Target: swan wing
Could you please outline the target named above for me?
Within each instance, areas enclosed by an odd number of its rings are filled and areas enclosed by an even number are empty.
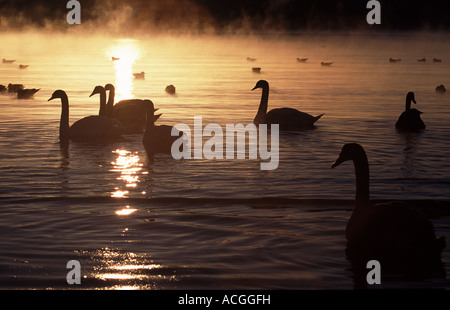
[[[120,122],[114,119],[105,116],[93,115],[81,119],[75,122],[70,128],[70,137],[74,140],[82,140],[84,141],[93,140],[110,139],[120,137],[121,132],[120,127]]]
[[[279,108],[271,110],[267,113],[266,118],[266,124],[279,124],[281,130],[296,130],[309,129],[314,128],[314,124],[323,114],[316,117],[304,112],[302,112],[292,108]]]

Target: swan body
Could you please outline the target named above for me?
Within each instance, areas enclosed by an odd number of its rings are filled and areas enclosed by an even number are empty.
[[[31,98],[34,94],[40,90],[41,89],[18,89],[17,92],[17,98],[20,99],[27,99]]]
[[[61,98],[62,109],[60,121],[60,140],[69,140],[86,142],[93,141],[99,141],[112,140],[120,138],[120,128],[116,120],[114,120],[105,116],[95,115],[89,116],[81,119],[69,126],[69,104],[67,94],[62,90],[56,90],[48,101],[58,98]]]
[[[303,63],[307,61],[309,59],[307,58],[296,58],[297,60],[297,62],[302,62]]]
[[[324,66],[330,66],[335,62],[321,62],[321,65]]]
[[[141,133],[143,130],[142,126],[138,126],[134,123],[135,119],[132,119],[133,122],[127,122],[127,119],[131,116],[128,114],[129,110],[134,110],[134,114],[136,115],[140,112],[145,113],[143,100],[137,99],[128,100],[124,100],[120,102],[116,105],[114,105],[114,86],[108,83],[106,87],[96,86],[90,96],[90,97],[96,94],[100,94],[100,106],[99,115],[107,117],[115,120],[121,129],[122,133],[126,134],[137,133]],[[106,88],[111,92],[110,93],[108,104],[106,101]],[[161,114],[155,116],[155,121],[159,118]],[[125,122],[123,123],[119,120],[121,119]],[[144,115],[145,118],[145,114],[140,114]]]
[[[333,169],[346,161],[353,161],[356,178],[356,193],[354,209],[346,227],[347,251],[350,260],[356,261],[361,260],[363,264],[372,259],[378,260],[383,268],[392,268],[391,273],[397,271],[401,273],[415,272],[422,267],[424,272],[429,272],[440,259],[440,255],[445,245],[445,238],[436,238],[433,225],[423,214],[409,206],[407,203],[398,201],[375,204],[371,204],[369,196],[369,165],[365,151],[359,144],[351,143],[344,145],[338,158],[332,166]]]
[[[0,92],[4,92],[8,89],[7,88],[6,86],[0,84]]]
[[[2,59],[2,63],[7,64],[11,64],[12,63],[16,61],[14,60],[12,60]]]
[[[258,59],[255,58],[247,57],[247,61],[252,62],[254,62]]]
[[[123,132],[129,134],[137,133],[141,133],[144,131],[146,124],[146,110],[144,100],[140,99],[128,99],[122,100],[114,104],[115,94],[115,88],[112,84],[108,84],[103,88],[107,91],[109,91],[108,100],[106,104],[106,116],[116,119],[120,122]],[[154,121],[156,121],[162,114],[154,115]]]
[[[154,113],[156,110],[152,101],[150,100],[144,100],[144,105],[146,109],[146,127],[142,142],[146,151],[149,156],[159,153],[166,154],[171,154],[171,148],[174,141],[181,137],[183,133],[179,131],[177,136],[172,136],[171,134],[173,127],[166,125],[160,125],[156,126],[154,119],[155,118]]]
[[[396,129],[400,131],[404,131],[409,132],[419,131],[425,129],[426,127],[421,117],[422,112],[416,109],[411,109],[411,102],[416,103],[415,97],[413,92],[408,92],[406,99],[405,111],[401,113],[395,125]]]
[[[418,59],[417,62],[426,62],[426,58],[421,58],[423,59]]]
[[[314,123],[324,115],[314,116],[297,110],[292,108],[279,108],[273,109],[267,112],[268,106],[269,86],[268,82],[264,80],[260,80],[252,90],[259,88],[262,88],[262,94],[259,109],[253,121],[255,125],[264,124],[279,124],[279,129],[287,131],[295,131],[309,129],[314,129],[315,127]]]
[[[24,65],[20,64],[19,67],[19,69],[24,69],[28,68],[29,65]]]
[[[433,58],[433,62],[442,62],[442,60],[437,58]]]
[[[396,59],[390,58],[389,57],[389,62],[395,63],[401,61],[401,58]]]

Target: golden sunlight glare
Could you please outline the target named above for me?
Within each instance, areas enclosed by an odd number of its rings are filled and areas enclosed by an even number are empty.
[[[116,101],[133,98],[132,91],[133,69],[133,65],[136,60],[139,56],[138,48],[133,40],[124,39],[119,41],[119,44],[112,47],[108,54],[112,62],[113,60],[116,76],[115,86],[116,90]]]

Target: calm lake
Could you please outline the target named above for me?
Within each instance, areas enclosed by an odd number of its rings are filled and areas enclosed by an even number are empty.
[[[345,226],[351,214],[355,190],[354,166],[348,162],[335,169],[330,169],[344,143],[357,142],[365,148],[370,164],[372,198],[378,200],[392,199],[422,201],[434,211],[429,213],[438,235],[450,240],[450,93],[435,93],[435,87],[441,84],[450,87],[450,36],[431,34],[382,35],[338,34],[231,36],[153,36],[133,38],[22,33],[0,33],[0,58],[16,60],[12,64],[0,63],[0,84],[18,83],[40,90],[30,99],[21,100],[14,94],[0,92],[0,233],[0,289],[72,289],[66,281],[68,260],[78,260],[81,265],[82,283],[74,288],[87,289],[354,289],[353,273],[345,255]],[[149,160],[143,147],[141,134],[126,135],[121,141],[101,144],[72,143],[66,148],[60,146],[58,132],[61,107],[59,100],[47,101],[55,90],[62,89],[68,94],[71,124],[82,117],[99,114],[99,95],[89,97],[95,86],[110,83],[116,86],[116,101],[131,98],[151,99],[162,115],[156,123],[172,125],[183,123],[193,127],[194,116],[202,116],[203,125],[251,124],[259,106],[261,90],[251,90],[261,78],[270,83],[269,108],[291,107],[313,115],[326,114],[316,123],[317,129],[294,133],[281,133],[279,139],[279,163],[276,170],[260,170],[261,159],[174,159],[168,155],[158,155]],[[420,133],[403,134],[395,131],[395,122],[405,107],[406,93],[413,91],[427,129]],[[382,282],[381,288],[450,288],[450,252],[448,244],[441,256],[447,275],[422,282],[391,279]],[[171,83],[177,88],[174,96],[163,91]],[[145,72],[145,79],[135,79],[132,73]],[[391,63],[388,58],[402,58],[399,62]],[[333,62],[332,66],[322,66],[320,62]],[[307,62],[298,62],[296,58],[308,58]],[[253,67],[261,68],[260,73],[252,72]],[[30,66],[19,70],[20,64]]]

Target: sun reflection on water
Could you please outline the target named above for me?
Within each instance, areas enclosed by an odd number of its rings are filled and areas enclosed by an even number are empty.
[[[137,152],[132,153],[132,152],[122,149],[118,149],[112,152],[118,155],[117,156],[116,160],[111,163],[113,167],[111,171],[120,173],[120,175],[117,179],[125,182],[126,189],[122,189],[119,187],[115,187],[115,191],[111,193],[111,197],[122,198],[129,194],[128,189],[136,188],[139,182],[139,173],[142,169],[143,165],[140,161],[140,158]]]
[[[91,275],[96,279],[109,283],[108,287],[112,289],[121,290],[129,290],[154,288],[156,284],[154,280],[162,278],[160,274],[163,265],[155,264],[143,255],[141,255],[131,252],[125,252],[108,248],[104,248],[95,252],[93,257],[95,260],[99,260],[102,267],[99,268]]]
[[[135,61],[139,58],[139,50],[136,40],[124,39],[119,41],[117,45],[113,46],[108,52],[108,56],[114,64],[115,72],[116,76],[115,85],[115,102],[125,99],[132,99],[133,97],[132,93],[133,87],[133,65]]]

